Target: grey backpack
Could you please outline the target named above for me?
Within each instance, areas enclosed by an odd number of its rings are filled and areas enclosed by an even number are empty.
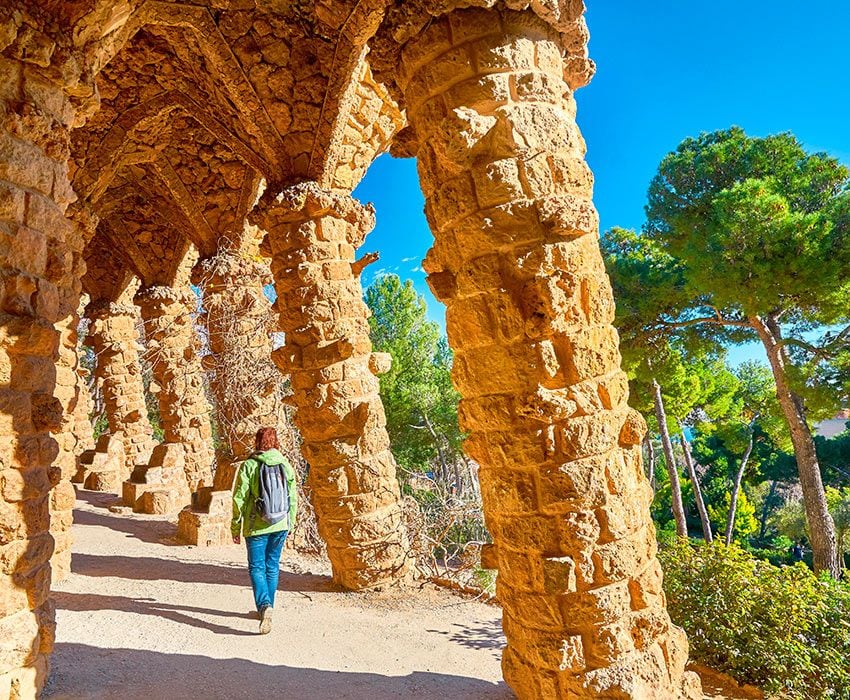
[[[256,501],[256,511],[264,521],[270,524],[275,524],[288,516],[289,506],[289,499],[288,486],[283,464],[269,465],[259,462],[258,487],[258,497]]]

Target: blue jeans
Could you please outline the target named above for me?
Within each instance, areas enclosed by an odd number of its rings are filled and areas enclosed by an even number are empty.
[[[255,603],[258,611],[267,606],[273,607],[279,578],[279,563],[281,552],[289,531],[281,531],[273,533],[247,537],[245,539],[247,549],[249,573],[251,579]]]

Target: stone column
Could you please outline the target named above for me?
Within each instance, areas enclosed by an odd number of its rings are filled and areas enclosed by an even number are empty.
[[[96,356],[95,378],[102,391],[110,433],[122,435],[126,457],[123,478],[127,478],[135,465],[146,463],[155,444],[146,406],[139,352],[140,347],[137,328],[138,310],[134,305],[121,300],[117,302],[98,301],[90,304],[86,313],[90,321],[87,339],[93,348]]]
[[[264,286],[273,282],[269,265],[243,256],[237,251],[225,250],[200,262],[195,266],[194,281],[202,291],[204,314],[210,353],[204,360],[204,366],[210,372],[212,392],[215,398],[217,424],[229,449],[226,462],[241,461],[253,451],[256,432],[262,426],[277,426],[280,420],[281,406],[276,391],[284,378],[271,360],[272,346],[272,333],[276,326],[271,301],[264,295]],[[216,489],[230,490],[234,470],[225,468],[217,471],[215,479]]]
[[[435,243],[424,264],[432,290],[447,306],[447,333],[455,354],[453,380],[463,397],[460,410],[468,454],[479,463],[483,504],[499,573],[497,586],[508,644],[502,659],[505,678],[520,698],[701,698],[695,677],[684,672],[688,641],[667,615],[649,507],[652,494],[641,469],[640,444],[646,428],[642,418],[627,407],[628,382],[620,367],[612,294],[598,247],[598,217],[591,201],[592,176],[584,160],[585,145],[575,121],[574,93],[564,78],[576,79],[565,38],[532,11],[458,10],[434,19],[404,45],[397,79],[415,136],[419,172]],[[573,10],[577,36],[582,40],[581,3],[569,10],[561,4],[543,2],[539,9],[559,5],[561,27]]]
[[[275,363],[291,377],[296,424],[302,434],[302,453],[310,467],[309,480],[320,533],[326,542],[336,582],[356,591],[402,580],[409,574],[407,537],[402,521],[399,489],[376,379],[370,370],[371,347],[367,312],[358,275],[352,269],[355,251],[374,225],[374,213],[345,194],[329,193],[314,183],[304,183],[262,199],[253,218],[268,234],[280,314],[280,327],[285,333],[285,346],[274,352]]]
[[[70,575],[73,513],[75,493],[71,480],[77,472],[77,457],[85,450],[94,446],[92,427],[86,412],[84,425],[81,421],[81,414],[91,407],[89,391],[78,371],[78,329],[81,310],[79,306],[56,326],[60,336],[58,349],[59,355],[56,371],[56,387],[54,395],[62,403],[63,417],[57,437],[60,451],[53,465],[60,470],[60,480],[51,493],[51,532],[56,545],[51,560],[53,582],[63,581]],[[74,267],[82,279],[80,267],[85,265],[81,254],[75,254]]]
[[[194,312],[198,301],[187,283],[179,287],[153,286],[140,290],[134,297],[141,310],[153,375],[158,387],[158,398],[165,443],[182,443],[185,449],[185,469],[190,491],[195,492],[203,486],[211,485],[215,453],[212,440],[211,409],[205,393],[204,374],[197,345],[198,341],[194,325]]]
[[[37,698],[46,679],[55,626],[53,605],[49,598],[54,537],[50,534],[50,490],[62,477],[62,468],[52,468],[60,449],[52,434],[59,431],[63,423],[62,386],[56,386],[60,339],[57,327],[78,307],[80,237],[64,214],[74,196],[68,179],[69,131],[75,119],[76,107],[66,92],[78,87],[81,64],[68,46],[58,47],[43,23],[27,16],[24,3],[22,12],[0,8],[0,218],[2,282],[0,286],[0,697]],[[61,499],[54,506],[65,514],[71,506]]]
[[[53,582],[64,581],[70,573],[71,561],[71,530],[75,493],[71,480],[77,472],[77,459],[82,452],[94,447],[93,430],[90,420],[91,396],[80,372],[78,327],[83,309],[80,304],[56,325],[59,335],[59,360],[57,364],[55,397],[63,404],[63,418],[57,437],[60,451],[53,465],[60,470],[61,478],[51,493],[51,532],[56,542],[51,562]],[[91,239],[97,224],[97,218],[86,205],[72,204],[66,214],[72,222],[74,234],[70,240],[72,251],[72,266],[75,279],[82,279],[85,272],[85,264],[82,253],[85,243]]]
[[[182,541],[198,546],[220,546],[231,541],[232,489],[239,463],[253,451],[257,429],[264,426],[282,427],[283,407],[279,389],[284,379],[271,359],[273,330],[276,324],[270,302],[262,289],[272,281],[268,264],[259,261],[238,250],[223,249],[217,254],[199,262],[193,270],[193,282],[201,289],[204,312],[200,320],[205,327],[210,353],[203,358],[203,366],[209,373],[219,433],[226,443],[226,449],[219,453],[212,488],[200,490],[193,505],[181,511],[178,521],[178,536]]]

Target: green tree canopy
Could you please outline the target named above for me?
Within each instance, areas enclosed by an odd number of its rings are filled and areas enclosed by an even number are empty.
[[[458,426],[457,407],[459,396],[450,381],[452,355],[436,324],[427,320],[425,299],[414,290],[411,280],[402,283],[398,276],[388,275],[377,280],[366,290],[365,299],[372,313],[370,320],[371,337],[375,351],[389,353],[393,359],[392,369],[380,377],[380,391],[387,417],[387,427],[394,455],[401,466],[410,471],[429,471],[435,467],[442,471],[441,477],[448,480],[461,456],[462,434]]]
[[[647,288],[644,293],[657,298],[641,303],[657,312],[653,336],[660,337],[660,328],[677,333],[698,328],[697,337],[713,337],[719,344],[757,338],[763,344],[775,381],[777,396],[792,440],[811,533],[815,567],[838,575],[838,563],[835,531],[828,510],[809,423],[834,413],[841,401],[836,392],[823,392],[820,367],[845,348],[850,330],[850,306],[845,302],[850,288],[850,198],[848,169],[829,155],[807,153],[791,133],[751,139],[739,127],[687,139],[663,159],[649,189],[646,224],[642,236],[631,237],[646,259],[640,265],[650,270],[660,292]],[[820,343],[810,343],[806,334],[824,326],[849,327],[823,337]]]

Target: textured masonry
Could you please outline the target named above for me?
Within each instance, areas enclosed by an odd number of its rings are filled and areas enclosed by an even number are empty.
[[[67,567],[67,531],[73,494],[64,486],[52,503],[57,520],[51,528],[51,488],[65,478],[67,461],[52,466],[61,447],[51,435],[63,429],[63,407],[72,401],[75,383],[67,351],[60,364],[60,330],[64,333],[64,348],[73,343],[70,321],[79,304],[82,238],[64,212],[74,197],[68,182],[69,130],[75,118],[75,107],[63,91],[76,81],[75,65],[66,63],[67,53],[53,51],[53,42],[18,17],[0,11],[0,47],[9,49],[0,56],[0,316],[0,556],[0,698],[36,698],[46,678],[54,636],[54,606],[49,597],[54,540],[50,529],[56,533],[62,554],[56,559],[61,569]]]
[[[398,490],[375,379],[383,360],[371,354],[366,317],[354,254],[372,224],[372,214],[348,196],[374,158],[391,144],[399,155],[416,155],[436,244],[426,263],[432,288],[446,303],[469,452],[480,464],[486,514],[495,542],[484,558],[497,569],[509,645],[504,654],[504,674],[521,698],[696,698],[699,685],[683,671],[688,646],[666,614],[638,448],[645,424],[626,408],[626,386],[611,325],[612,301],[596,243],[597,224],[572,93],[592,77],[582,0],[324,0],[314,3],[218,3],[14,0],[0,4],[0,503],[0,700],[37,697],[46,677],[55,622],[49,595],[51,558],[57,575],[67,570],[72,492],[67,483],[76,452],[89,445],[87,398],[74,353],[80,281],[90,298],[91,338],[113,435],[79,461],[79,476],[96,488],[113,488],[116,472],[134,469],[125,494],[143,512],[169,512],[189,499],[187,476],[198,489],[194,512],[225,523],[231,470],[218,469],[215,490],[209,483],[213,456],[193,323],[196,301],[188,291],[187,249],[207,259],[246,234],[245,220],[264,180],[270,191],[255,217],[268,230],[286,345],[274,357],[291,381],[322,533],[328,540],[336,580],[351,588],[367,588],[405,579],[407,569]],[[210,281],[210,328],[234,306],[249,316],[265,313],[260,285],[249,262]],[[146,286],[142,296],[169,442],[154,448],[143,395],[133,291]],[[228,438],[237,457],[266,410],[264,402],[223,409],[235,427]],[[218,361],[228,359],[225,346],[208,360],[221,399]],[[247,347],[258,358],[270,351],[261,333]],[[221,530],[196,528],[197,539],[223,538]]]
[[[194,267],[193,280],[201,288],[204,310],[203,322],[210,352],[202,361],[210,376],[210,385],[214,396],[218,429],[226,443],[226,452],[219,455],[213,486],[200,490],[195,504],[179,513],[178,534],[182,541],[201,546],[213,546],[230,543],[231,492],[239,462],[253,451],[256,432],[261,427],[279,425],[282,414],[279,387],[283,378],[271,359],[274,314],[269,300],[264,293],[264,286],[272,281],[269,265],[250,255],[248,250],[224,249]]]
[[[78,347],[79,305],[71,307],[72,300],[69,295],[65,300],[63,311],[68,314],[55,325],[59,333],[58,360],[56,367],[56,385],[54,396],[61,402],[63,413],[61,425],[56,435],[59,451],[53,466],[59,470],[59,479],[51,494],[50,507],[50,531],[54,538],[54,551],[51,558],[52,580],[56,582],[66,579],[70,573],[71,559],[71,531],[75,494],[71,481],[77,472],[76,455],[93,445],[92,428],[87,414],[83,415],[90,404],[88,391],[79,374]],[[71,227],[67,241],[71,257],[72,274],[79,280],[86,269],[82,254],[84,245],[92,236],[97,221],[88,211],[73,205],[66,211]],[[77,283],[69,292],[78,298],[80,288]]]
[[[158,398],[165,443],[181,443],[185,449],[185,471],[190,490],[195,493],[200,487],[212,485],[212,472],[215,460],[210,419],[211,408],[204,392],[203,370],[198,349],[198,340],[194,324],[194,315],[197,299],[187,283],[173,286],[154,286],[143,289],[136,293],[135,300],[141,310],[153,376],[158,388]]]
[[[145,401],[142,371],[139,355],[138,309],[122,297],[116,302],[101,301],[90,304],[86,312],[90,322],[86,342],[92,346],[96,358],[95,379],[101,389],[110,432],[122,435],[126,454],[124,479],[128,476],[134,465],[146,463],[155,444]]]
[[[433,291],[447,306],[447,330],[455,355],[453,379],[463,397],[459,415],[469,435],[467,451],[478,463],[487,524],[493,537],[507,644],[503,658],[504,676],[520,698],[699,698],[698,681],[684,672],[688,642],[666,613],[649,505],[652,494],[641,471],[640,443],[646,428],[642,418],[626,406],[628,383],[620,365],[612,295],[597,245],[598,219],[591,200],[592,176],[586,164],[559,34],[531,11],[461,10],[437,18],[404,46],[398,81],[415,135],[420,176],[435,244],[424,262]]]
[[[285,346],[274,353],[275,363],[290,376],[296,410],[295,421],[303,438],[302,453],[310,467],[309,479],[320,532],[327,544],[335,581],[348,588],[357,590],[404,580],[409,573],[407,536],[403,525],[395,463],[391,453],[376,377],[370,370],[371,344],[369,337],[368,310],[362,298],[360,279],[352,267],[356,250],[374,225],[374,212],[346,194],[330,193],[314,183],[305,183],[263,198],[255,211],[254,222],[267,232]]]

